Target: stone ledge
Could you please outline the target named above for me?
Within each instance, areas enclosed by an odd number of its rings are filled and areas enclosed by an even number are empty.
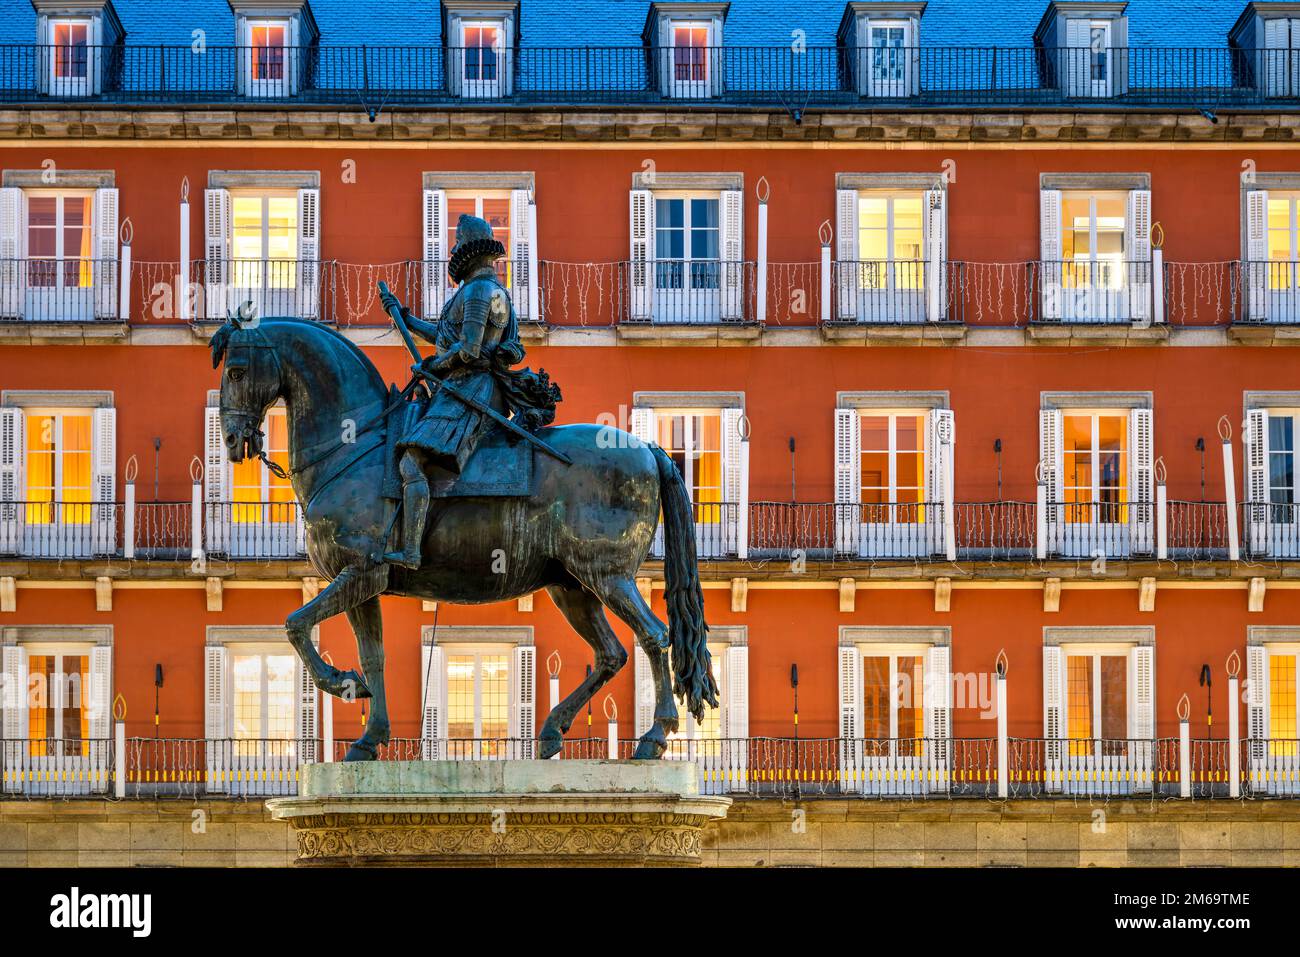
[[[1053,345],[1077,345],[1120,344],[1147,345],[1169,341],[1170,332],[1168,323],[1139,325],[1135,324],[1100,324],[1056,322],[1033,322],[1025,327],[1025,338],[1028,343],[1041,343]]]
[[[372,120],[360,104],[300,104],[289,108],[252,105],[172,107],[73,104],[0,110],[0,140],[58,139],[102,142],[115,139],[190,140],[293,140],[426,143],[432,141],[599,142],[603,141],[692,142],[839,143],[857,145],[906,142],[1043,143],[1097,144],[1162,143],[1182,145],[1200,143],[1290,144],[1300,139],[1300,127],[1293,112],[1221,111],[1213,123],[1195,110],[1031,110],[975,111],[958,109],[866,110],[811,109],[796,122],[789,110],[765,108],[653,107],[451,107],[440,109],[387,106]]]
[[[1232,323],[1227,330],[1228,339],[1245,345],[1258,346],[1293,346],[1300,345],[1300,324],[1238,323]]]
[[[899,346],[904,345],[944,345],[960,343],[966,337],[967,327],[961,323],[903,323],[893,324],[858,322],[835,322],[821,325],[821,333],[825,340],[839,344]]]
[[[619,340],[637,344],[661,345],[666,344],[686,344],[693,345],[712,344],[717,345],[758,340],[762,336],[763,328],[760,324],[747,322],[696,324],[659,323],[649,322],[641,323],[627,322],[616,325],[616,335]]]
[[[120,343],[128,338],[129,326],[127,322],[112,320],[70,321],[48,321],[17,320],[13,321],[0,321],[0,345],[26,344],[33,345]]]

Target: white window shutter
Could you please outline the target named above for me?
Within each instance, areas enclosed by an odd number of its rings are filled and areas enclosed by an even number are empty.
[[[743,739],[749,737],[749,680],[748,647],[744,645],[729,645],[725,651],[724,682],[726,719],[725,736],[734,739]]]
[[[927,220],[926,225],[926,264],[927,318],[931,321],[940,321],[946,319],[948,293],[946,252],[946,189],[934,189],[926,191]]]
[[[319,315],[320,243],[321,230],[320,189],[298,189],[298,258],[297,267],[298,315],[304,318],[314,318]]]
[[[725,320],[742,320],[744,316],[744,268],[743,255],[744,239],[743,216],[743,193],[739,190],[724,190],[719,193],[720,223],[719,247],[720,251],[721,318]]]
[[[1152,315],[1152,295],[1162,295],[1162,291],[1153,288],[1151,260],[1152,256],[1151,231],[1151,190],[1134,189],[1129,191],[1127,198],[1125,263],[1120,267],[1126,270],[1126,282],[1129,293],[1129,320],[1142,321],[1150,319]]]
[[[835,492],[836,510],[835,549],[837,554],[857,554],[860,536],[861,472],[861,428],[858,410],[854,408],[835,408]]]
[[[1266,556],[1269,550],[1269,486],[1268,471],[1269,453],[1268,430],[1268,409],[1254,408],[1247,411],[1246,426],[1243,435],[1246,478],[1246,508],[1249,548],[1253,556]]]
[[[23,262],[26,223],[25,208],[25,195],[20,187],[2,187],[0,191],[0,318],[23,318],[27,271]]]
[[[100,188],[95,190],[93,211],[95,234],[93,249],[95,260],[91,265],[94,288],[94,314],[97,319],[108,319],[117,318],[120,288],[117,275],[119,192],[117,188]]]
[[[654,279],[654,244],[655,240],[654,201],[652,191],[645,189],[633,189],[630,193],[630,253],[629,274],[630,319],[647,321],[652,318]]]
[[[1154,478],[1153,415],[1151,409],[1132,409],[1129,415],[1129,471],[1130,505],[1129,526],[1133,551],[1141,553],[1153,551],[1154,533]]]
[[[1091,21],[1086,18],[1068,18],[1066,22],[1066,49],[1059,51],[1063,58],[1062,71],[1064,75],[1062,87],[1068,97],[1084,97],[1092,94],[1091,48]]]
[[[952,733],[951,717],[952,697],[952,685],[950,663],[950,646],[935,644],[926,650],[923,695],[923,733],[928,742],[928,753],[932,763],[930,770],[939,772],[939,780],[931,783],[946,787],[946,770],[948,759],[948,743]]]
[[[1132,734],[1135,739],[1147,741],[1155,738],[1155,714],[1154,647],[1150,645],[1140,645],[1132,649],[1133,683],[1133,723]]]
[[[1287,96],[1292,94],[1290,79],[1291,54],[1265,53],[1261,55],[1264,60],[1260,74],[1263,79],[1266,96]],[[1263,45],[1266,51],[1288,50],[1292,43],[1291,21],[1287,18],[1275,17],[1263,21],[1264,26]]]
[[[529,644],[515,647],[513,654],[513,666],[510,674],[511,696],[510,721],[510,737],[519,741],[519,753],[512,755],[520,759],[531,759],[534,755],[534,742],[536,735],[536,647]]]
[[[1268,724],[1267,703],[1269,699],[1268,690],[1268,656],[1266,647],[1262,645],[1248,645],[1246,657],[1247,671],[1246,681],[1247,737],[1252,743],[1249,750],[1252,758],[1258,759],[1264,756],[1264,747],[1256,742],[1262,742],[1268,738]]]
[[[1047,758],[1052,761],[1059,761],[1061,757],[1059,742],[1066,737],[1065,712],[1066,702],[1064,653],[1059,646],[1045,645],[1043,649],[1043,670],[1044,736],[1046,740]]]
[[[227,653],[225,647],[220,645],[205,646],[205,730],[208,780],[207,787],[209,791],[223,791],[227,789],[226,772],[230,757],[227,741],[231,733],[228,717],[229,701],[227,683]]]
[[[1061,319],[1062,273],[1061,259],[1062,253],[1061,190],[1044,189],[1040,191],[1040,264],[1041,319]]]
[[[656,694],[653,675],[649,658],[638,642],[634,641],[634,735],[639,738],[649,731],[653,721]]]
[[[26,495],[23,472],[25,451],[24,432],[24,411],[20,408],[0,408],[0,554],[13,554],[19,552],[22,536],[23,507],[18,504],[24,500]]]
[[[533,238],[530,234],[530,195],[527,189],[511,190],[510,212],[511,220],[511,248],[508,252],[512,279],[511,294],[517,317],[524,319],[536,319],[528,314],[529,286],[534,279],[529,273],[530,249]]]
[[[111,727],[112,647],[107,645],[96,645],[91,649],[89,681],[90,685],[88,727],[90,740],[99,744],[92,744],[92,759],[98,758],[101,763],[106,763],[107,749],[104,743],[112,736]]]
[[[835,271],[837,275],[836,289],[837,305],[835,316],[839,321],[855,321],[858,317],[858,303],[859,271],[857,242],[858,236],[858,191],[850,189],[836,190],[837,242]]]
[[[838,684],[839,708],[839,766],[841,790],[846,793],[855,792],[861,788],[862,752],[860,744],[862,732],[860,654],[856,646],[840,646],[839,651]]]
[[[215,552],[224,551],[228,540],[231,515],[228,490],[229,466],[218,407],[206,407],[205,412],[205,439],[204,498],[206,514],[203,523],[205,534],[205,550]]]
[[[1050,547],[1055,547],[1060,529],[1060,504],[1063,497],[1062,452],[1061,441],[1062,427],[1062,412],[1058,409],[1041,409],[1040,414],[1040,463],[1047,495],[1046,534]]]
[[[725,528],[724,550],[727,555],[738,555],[742,546],[739,535],[742,526],[741,513],[746,506],[747,492],[745,486],[744,448],[747,444],[741,437],[741,428],[744,410],[737,408],[722,409],[721,439],[723,494],[722,515],[708,515],[706,510],[699,516],[702,521],[709,523],[716,520]]]
[[[421,723],[422,755],[425,760],[436,760],[444,757],[446,735],[445,692],[445,674],[443,649],[435,644],[422,644],[421,681],[421,704],[422,716]]]
[[[28,687],[25,650],[19,645],[9,645],[3,647],[0,659],[3,669],[3,717],[0,723],[0,736],[10,742],[25,741],[29,734],[27,713]],[[0,771],[4,772],[4,791],[20,792],[22,788],[17,772],[23,765],[20,748],[11,744],[6,746],[0,757]]]
[[[300,761],[306,763],[320,760],[322,755],[318,753],[317,740],[318,732],[319,694],[309,670],[298,660],[295,669],[298,697],[296,720],[296,737],[299,743]],[[331,742],[323,742],[326,748],[331,746]]]
[[[654,413],[652,408],[646,407],[632,407],[630,419],[631,434],[638,439],[647,444],[655,443]]]
[[[1267,190],[1249,190],[1246,195],[1246,252],[1247,262],[1242,265],[1246,272],[1245,280],[1246,312],[1247,318],[1253,321],[1264,321],[1268,318],[1267,299],[1269,260],[1267,237],[1267,210],[1269,194]]]
[[[93,551],[97,554],[114,554],[116,550],[116,513],[114,504],[116,496],[116,409],[109,407],[94,409],[92,415],[93,448],[92,455],[93,468],[92,489],[93,500],[97,504],[93,511],[93,530],[94,540]]]
[[[723,770],[730,789],[741,791],[746,790],[748,777],[747,770],[749,727],[749,680],[748,647],[744,645],[729,645],[725,651],[726,658],[722,674],[724,686],[721,690],[724,701],[724,737],[730,741],[723,748]]]
[[[224,320],[227,316],[226,287],[230,277],[231,213],[231,200],[229,191],[224,189],[205,189],[205,278],[206,318],[212,320]]]
[[[928,461],[928,488],[926,498],[933,553],[945,556],[949,561],[955,561],[955,499],[952,485],[954,468],[955,434],[955,416],[951,409],[935,409],[929,414]]]
[[[423,293],[422,314],[426,319],[435,320],[440,317],[447,285],[445,240],[446,232],[446,195],[444,190],[426,188],[423,192],[422,211],[423,246],[422,255],[422,281]]]

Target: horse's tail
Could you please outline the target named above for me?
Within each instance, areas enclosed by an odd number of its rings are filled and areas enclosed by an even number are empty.
[[[704,601],[697,567],[693,507],[681,475],[668,455],[656,445],[652,447],[658,470],[665,542],[664,568],[672,667],[674,671],[674,693],[685,700],[687,708],[699,722],[703,720],[704,704],[718,707],[717,688],[713,676],[707,642],[708,627],[704,617]]]

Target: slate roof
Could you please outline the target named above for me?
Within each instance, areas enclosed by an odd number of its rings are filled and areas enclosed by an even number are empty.
[[[520,0],[520,41],[523,46],[639,46],[650,0]],[[310,0],[323,45],[416,45],[440,43],[441,4],[435,0]],[[920,24],[921,46],[971,46],[1028,47],[1048,0],[930,0]],[[1225,47],[1228,31],[1244,8],[1244,0],[1130,0],[1128,7],[1130,47]],[[784,0],[732,0],[723,33],[726,46],[783,46],[790,43],[793,30],[804,30],[808,46],[833,46],[845,5],[841,0],[809,0],[797,5]],[[204,29],[208,44],[223,45],[234,43],[234,18],[226,0],[113,0],[130,45],[190,45],[193,30]],[[35,13],[29,0],[0,0],[0,44],[35,43]]]

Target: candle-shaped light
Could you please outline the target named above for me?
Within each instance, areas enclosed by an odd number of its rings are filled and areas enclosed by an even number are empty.
[[[768,201],[770,194],[770,185],[765,176],[760,176],[756,186],[756,197],[758,201],[758,231],[755,321],[761,325],[766,321],[767,301],[768,243]]]
[[[558,707],[560,699],[560,692],[559,677],[562,662],[559,652],[554,650],[547,658],[547,665],[549,677],[549,708],[552,712]]]
[[[133,224],[130,217],[125,217],[119,229],[120,252],[119,257],[119,300],[118,307],[119,319],[123,322],[129,321],[130,313],[130,281],[132,266],[132,254]]]
[[[1240,757],[1239,744],[1240,738],[1239,715],[1240,700],[1239,679],[1241,659],[1237,651],[1233,650],[1228,657],[1226,663],[1226,670],[1228,674],[1228,757],[1229,795],[1233,798],[1240,797]]]
[[[1006,679],[1009,663],[1005,649],[1000,649],[995,661],[996,684],[997,760],[997,775],[998,795],[1001,799],[1009,796],[1009,749],[1007,703],[1007,686]]]
[[[327,694],[321,696],[321,729],[323,748],[323,762],[334,762],[333,711],[333,695]],[[321,658],[329,665],[334,666],[329,651],[323,651]]]
[[[608,759],[613,760],[618,760],[618,729],[617,706],[612,694],[606,694],[603,704],[603,709],[608,722]]]
[[[189,200],[190,186],[187,176],[182,179],[179,230],[179,272],[176,284],[177,317],[182,321],[189,320],[189,294],[188,279],[190,259],[190,204]]]
[[[1232,429],[1227,416],[1221,416],[1218,425],[1218,429],[1222,442],[1222,448],[1229,555],[1231,561],[1238,561],[1240,556],[1239,537],[1236,503],[1235,470],[1231,446]],[[1253,441],[1247,421],[1246,428],[1247,441]]]
[[[820,275],[820,318],[823,323],[829,323],[832,315],[831,302],[832,271],[831,244],[834,233],[830,221],[826,219],[819,227],[819,238],[821,246]]]

